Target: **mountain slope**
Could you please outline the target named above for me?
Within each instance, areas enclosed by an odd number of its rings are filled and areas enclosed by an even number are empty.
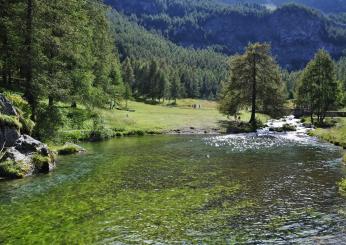
[[[140,63],[146,63],[154,60],[167,65],[173,71],[178,72],[183,78],[181,82],[185,89],[187,97],[194,97],[214,99],[217,95],[219,91],[221,81],[227,77],[228,59],[225,55],[209,50],[196,50],[192,48],[187,48],[181,47],[169,41],[157,34],[149,32],[149,31],[115,11],[112,11],[109,15],[113,30],[117,37],[116,44],[120,53],[121,60],[127,57],[135,60]],[[197,95],[191,90],[198,90]],[[189,74],[187,77],[183,74]]]
[[[281,65],[289,69],[302,68],[313,56],[318,49],[325,48],[337,59],[346,47],[346,26],[335,22],[318,12],[301,6],[293,5],[285,5],[272,12],[258,5],[238,5],[234,6],[218,5],[210,0],[187,0],[183,1],[177,0],[107,0],[106,2],[125,15],[132,16],[135,21],[147,29],[159,32],[173,42],[184,47],[205,48],[213,48],[228,55],[243,51],[244,47],[250,42],[271,42],[273,51]]]
[[[305,5],[309,7],[318,9],[326,13],[337,13],[346,12],[346,1],[344,0],[218,0],[221,2],[230,4],[245,3],[252,3],[263,4],[275,7],[278,7],[284,5],[284,4],[293,3]]]

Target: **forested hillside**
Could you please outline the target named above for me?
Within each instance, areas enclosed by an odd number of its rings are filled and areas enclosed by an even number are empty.
[[[346,10],[346,1],[342,0],[218,0],[221,2],[230,4],[245,3],[255,3],[260,4],[269,5],[269,7],[275,7],[280,6],[284,4],[293,3],[301,4],[314,8],[318,9],[327,13],[338,13],[345,12]]]
[[[302,68],[312,57],[319,48],[325,48],[335,58],[340,57],[346,47],[346,27],[338,21],[333,20],[317,11],[296,5],[286,5],[273,11],[269,11],[266,7],[258,5],[225,5],[206,0],[202,1],[190,0],[186,1],[132,0],[125,1],[115,0],[106,0],[105,2],[112,6],[120,12],[131,17],[132,20],[148,29],[159,33],[176,44],[186,47],[203,48],[212,48],[228,55],[242,52],[248,42],[270,42],[273,48],[273,52],[282,66],[289,69]]]
[[[158,68],[166,79],[168,83],[178,76],[181,81],[181,87],[179,97],[183,97],[196,98],[196,97],[214,99],[218,94],[220,82],[225,79],[227,72],[227,57],[211,50],[196,50],[192,48],[186,48],[180,47],[157,34],[151,33],[126,17],[114,11],[110,15],[113,30],[117,35],[116,41],[122,61],[127,58],[131,60],[132,69],[134,69],[134,80],[136,84],[132,85],[134,93],[141,96],[148,94],[144,91],[140,91],[141,86],[145,90],[155,89],[155,84],[148,84],[148,82],[152,82],[156,80],[147,76],[150,71],[146,71],[153,62],[157,63]],[[164,85],[168,90],[170,85]],[[161,92],[168,96],[167,92]]]

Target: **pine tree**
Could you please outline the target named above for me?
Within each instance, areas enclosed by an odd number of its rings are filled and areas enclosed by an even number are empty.
[[[307,110],[310,112],[311,120],[313,124],[315,114],[317,117],[317,123],[321,126],[324,122],[325,117],[327,111],[336,104],[338,96],[338,85],[336,79],[335,65],[332,59],[328,53],[324,50],[319,50],[316,54],[313,60],[310,61],[302,73],[298,95],[298,106]]]
[[[173,99],[175,104],[176,104],[177,97],[178,98],[179,98],[181,94],[181,83],[180,78],[178,74],[173,74],[172,76],[172,80],[170,88],[170,99]]]

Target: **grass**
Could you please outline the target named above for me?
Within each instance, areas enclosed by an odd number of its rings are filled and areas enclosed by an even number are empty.
[[[318,128],[315,130],[310,132],[310,135],[315,136],[334,144],[342,147],[346,150],[346,118],[337,118],[337,125],[331,128]]]
[[[92,139],[98,140],[116,137],[136,135],[140,136],[147,134],[158,134],[173,130],[191,128],[207,130],[224,127],[222,122],[229,121],[227,117],[219,112],[217,108],[217,102],[204,100],[190,99],[180,99],[175,106],[171,105],[167,102],[160,104],[154,105],[133,101],[128,101],[128,110],[123,110],[95,109],[96,114],[100,116],[101,120],[101,129],[93,130],[93,119],[83,116],[88,119],[82,122],[81,121],[84,107],[80,106],[75,113],[77,119],[70,119],[71,123],[65,123],[65,126],[59,132],[57,141],[61,142],[68,141],[74,141]],[[251,116],[249,112],[244,111],[239,114],[242,121],[249,121]],[[67,106],[60,105],[65,115],[71,115],[72,109]],[[263,122],[267,121],[270,117],[261,114],[257,114],[258,119]],[[196,104],[198,109],[195,109],[191,106]],[[72,125],[79,125],[77,127]]]
[[[13,116],[11,116],[5,115],[0,113],[0,125],[2,126],[13,127],[19,130],[22,126],[22,125],[19,121],[17,117]]]

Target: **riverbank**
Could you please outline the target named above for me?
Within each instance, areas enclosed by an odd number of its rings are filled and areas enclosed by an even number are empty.
[[[342,147],[344,150],[344,155],[343,160],[346,164],[346,118],[335,118],[336,122],[335,126],[330,128],[317,128],[314,130],[310,131],[309,136],[314,136],[338,146]]]
[[[56,134],[55,138],[50,140],[56,143],[70,141],[74,142],[81,141],[96,141],[115,137],[151,135],[154,134],[219,134],[226,133],[226,129],[225,122],[230,120],[218,111],[217,102],[204,100],[190,99],[180,99],[173,105],[169,102],[157,104],[149,104],[141,102],[129,101],[127,110],[123,109],[122,110],[116,109],[112,110],[97,108],[93,112],[99,116],[99,124],[96,129],[92,118],[80,115],[86,114],[86,109],[81,106],[77,108],[71,108],[64,105],[58,105],[64,117],[64,127],[60,128]],[[243,112],[239,115],[241,121],[248,121],[250,118],[250,112]],[[267,116],[258,114],[258,118],[263,122],[269,119]]]

